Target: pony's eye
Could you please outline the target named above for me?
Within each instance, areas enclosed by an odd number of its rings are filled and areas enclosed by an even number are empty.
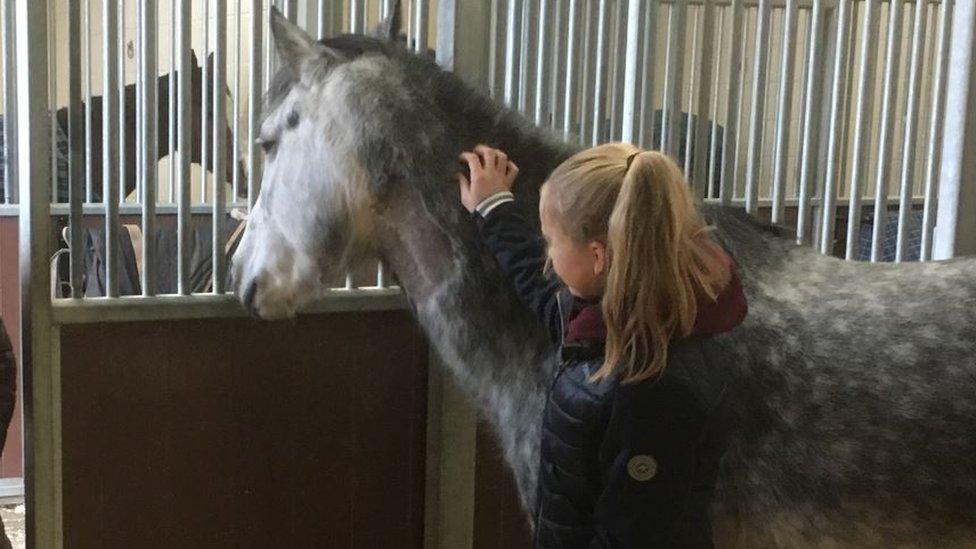
[[[292,129],[298,126],[299,120],[299,114],[295,111],[291,111],[286,121],[288,129]]]
[[[261,147],[266,154],[270,153],[270,152],[274,147],[276,145],[276,141],[272,139],[259,139],[258,142]]]

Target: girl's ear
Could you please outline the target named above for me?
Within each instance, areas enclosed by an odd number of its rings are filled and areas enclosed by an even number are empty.
[[[593,259],[593,274],[597,276],[605,274],[609,268],[608,256],[606,243],[598,240],[591,241],[589,246]]]

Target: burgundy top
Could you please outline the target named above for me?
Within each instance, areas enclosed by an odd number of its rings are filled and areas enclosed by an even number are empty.
[[[720,248],[716,250],[722,260],[730,268],[731,276],[728,286],[713,300],[705,295],[698,297],[698,314],[692,331],[692,335],[714,335],[730,331],[743,322],[748,312],[748,306],[737,267],[729,255]],[[566,337],[566,342],[601,340],[605,340],[607,335],[600,302],[577,300],[573,310],[569,317],[569,324]]]

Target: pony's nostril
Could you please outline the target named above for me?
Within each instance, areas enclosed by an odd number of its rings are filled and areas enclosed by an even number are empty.
[[[253,316],[258,316],[255,307],[255,302],[258,286],[257,281],[252,281],[247,287],[245,292],[242,297],[242,303],[248,312]]]

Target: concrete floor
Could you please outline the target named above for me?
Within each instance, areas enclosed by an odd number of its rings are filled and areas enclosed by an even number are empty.
[[[2,519],[6,533],[11,542],[14,549],[25,549],[25,508],[23,504],[0,505],[0,519]]]

